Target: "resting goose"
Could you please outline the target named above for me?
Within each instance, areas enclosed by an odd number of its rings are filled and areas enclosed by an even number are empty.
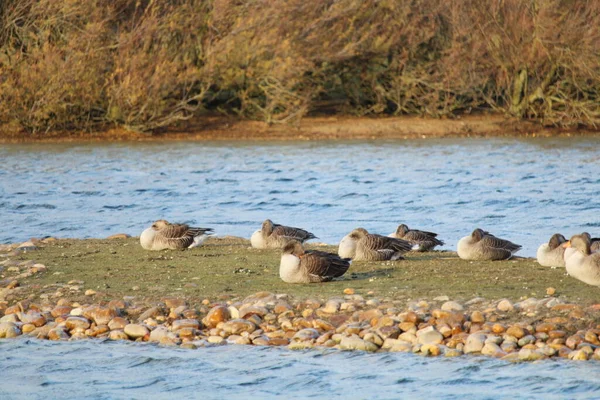
[[[307,240],[316,239],[315,235],[305,230],[298,228],[285,226],[273,223],[269,218],[263,222],[261,229],[254,232],[250,239],[252,247],[260,249],[273,248],[283,248],[288,243],[293,240],[296,240],[302,243]]]
[[[596,252],[600,251],[600,238],[592,238],[590,234],[587,232],[583,232],[582,235],[586,235],[588,238],[590,242],[590,248],[591,252]]]
[[[204,240],[212,234],[213,228],[203,228],[191,227],[185,224],[170,223],[165,220],[157,220],[151,227],[144,230],[140,236],[140,243],[143,248],[147,250],[179,249],[192,248],[201,245]]]
[[[537,251],[537,260],[539,264],[543,266],[554,267],[565,267],[564,254],[565,248],[561,245],[567,241],[565,237],[562,234],[556,233],[550,239],[548,243],[545,243],[540,246]]]
[[[470,260],[486,261],[493,260],[505,260],[510,258],[523,247],[504,239],[498,238],[488,232],[478,228],[473,231],[471,235],[465,237],[459,240],[457,247],[457,251],[458,255],[461,259]]]
[[[333,278],[342,276],[348,269],[350,265],[350,260],[341,258],[335,254],[313,250],[304,250],[301,243],[295,240],[292,240],[284,246],[280,263],[280,277],[284,282],[291,283],[310,283],[331,281]]]
[[[582,234],[575,235],[567,242],[562,245],[566,248],[564,255],[566,271],[571,276],[585,283],[595,286],[600,286],[600,253],[592,253],[589,235]]]
[[[395,232],[388,236],[405,240],[413,245],[412,250],[424,252],[433,250],[434,247],[444,245],[444,242],[436,238],[437,237],[437,233],[413,229],[409,229],[407,225],[403,224],[400,224]]]
[[[407,241],[400,239],[388,237],[376,234],[371,234],[363,228],[357,228],[343,238],[339,244],[338,253],[342,258],[351,258],[354,260],[378,261],[391,260],[393,261],[403,259],[402,255],[412,249],[412,245]]]

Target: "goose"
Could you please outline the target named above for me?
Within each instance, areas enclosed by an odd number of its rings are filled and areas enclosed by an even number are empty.
[[[260,249],[273,248],[283,248],[288,243],[293,240],[297,240],[301,243],[305,242],[306,240],[315,239],[315,235],[303,229],[275,224],[269,218],[262,223],[261,229],[254,232],[250,239],[252,247]]]
[[[592,253],[589,235],[584,234],[575,235],[568,241],[562,245],[565,249],[564,257],[566,270],[569,275],[587,284],[595,286],[600,286],[600,252]]]
[[[151,227],[144,230],[140,236],[140,243],[143,248],[147,250],[179,249],[192,248],[201,245],[204,240],[212,234],[213,228],[203,228],[191,227],[185,224],[170,223],[163,219],[154,222]]]
[[[340,242],[338,250],[339,257],[350,258],[357,261],[362,260],[373,261],[396,260],[405,259],[402,255],[412,249],[412,245],[407,241],[400,239],[388,237],[376,234],[370,234],[365,228],[357,228],[343,238]]]
[[[407,225],[403,224],[400,224],[395,232],[388,236],[405,240],[413,245],[412,250],[424,252],[433,250],[434,247],[444,245],[444,242],[436,238],[437,237],[437,233],[413,229],[409,229]]]
[[[335,254],[313,250],[304,250],[301,243],[295,240],[291,240],[283,248],[280,264],[280,278],[287,283],[310,283],[331,281],[334,278],[342,276],[349,268],[351,261],[348,259],[343,259]]]
[[[523,247],[504,239],[498,238],[488,232],[478,228],[473,231],[471,235],[461,238],[457,245],[457,251],[458,255],[461,259],[482,261],[493,260],[505,260],[510,258]]]
[[[565,237],[562,234],[556,233],[550,239],[548,243],[544,243],[538,248],[537,253],[537,260],[539,264],[543,266],[554,267],[565,267],[564,254],[565,248],[561,245],[567,241]]]
[[[590,248],[591,252],[596,252],[600,251],[600,238],[592,238],[590,234],[587,232],[583,232],[582,235],[586,235],[589,238],[590,242]]]

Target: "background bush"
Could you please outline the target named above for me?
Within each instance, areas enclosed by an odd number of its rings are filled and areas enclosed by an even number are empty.
[[[151,131],[194,116],[201,122],[206,109],[272,123],[295,122],[310,112],[355,115],[420,115],[438,117],[488,110],[553,125],[597,127],[600,120],[600,2],[591,0],[306,0],[3,0],[0,4],[0,121],[30,132],[67,129],[92,130],[115,125],[138,131]]]

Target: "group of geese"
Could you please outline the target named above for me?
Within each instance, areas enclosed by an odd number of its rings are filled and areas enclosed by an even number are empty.
[[[365,228],[357,228],[341,239],[338,248],[338,254],[315,250],[304,249],[303,245],[305,241],[317,238],[314,234],[303,229],[277,224],[268,219],[262,223],[261,228],[253,233],[250,239],[252,247],[259,249],[281,249],[280,278],[287,283],[308,283],[329,281],[346,273],[352,260],[361,261],[392,261],[404,259],[403,255],[409,251],[429,251],[445,243],[438,239],[436,233],[409,228],[404,224],[400,224],[395,232],[387,236],[370,233]],[[600,286],[600,239],[593,238],[587,232],[573,236],[568,242],[562,234],[554,234],[548,243],[541,244],[537,252],[537,260],[541,265],[551,267],[564,267],[570,275],[590,285]],[[140,234],[141,247],[148,250],[181,249],[197,247],[214,231],[210,228],[200,228],[158,220]],[[486,231],[477,228],[469,235],[459,240],[457,246],[457,254],[461,259],[480,261],[507,260],[523,247],[505,239],[501,239]]]

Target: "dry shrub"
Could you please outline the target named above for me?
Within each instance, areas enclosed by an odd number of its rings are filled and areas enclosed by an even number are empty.
[[[148,131],[190,118],[199,107],[209,85],[203,77],[202,68],[205,56],[203,39],[207,29],[206,23],[209,9],[205,0],[182,0],[178,1],[151,1],[143,7],[138,2],[127,24],[122,24],[119,28],[113,64],[113,68],[108,75],[107,90],[108,103],[107,120],[136,131]]]
[[[138,0],[5,0],[0,2],[0,121],[13,122],[30,131],[71,128],[92,129],[106,122],[139,131],[150,131],[197,115],[203,107],[273,123],[297,121],[311,111],[329,111],[347,114],[406,114],[450,117],[477,110],[492,110],[521,118],[535,119],[547,124],[596,126],[600,121],[600,2],[593,0]]]
[[[314,3],[301,0],[267,2],[263,1],[237,2],[230,0],[215,0],[210,24],[213,28],[211,43],[207,51],[208,55],[206,68],[224,100],[221,106],[240,115],[263,120],[269,123],[296,121],[308,112],[312,98],[321,89],[308,79],[308,75],[314,73],[315,65],[298,53],[296,47],[296,37],[299,29],[297,25],[303,25],[317,7]]]
[[[0,114],[4,120],[17,121],[25,129],[32,131],[69,128],[84,129],[90,127],[101,114],[103,78],[108,59],[107,52],[103,48],[107,39],[105,21],[115,9],[111,7],[98,7],[97,1],[83,2],[51,0],[9,0],[2,5],[0,41],[2,56],[0,74]]]
[[[600,3],[592,0],[506,0],[498,2],[471,0],[454,0],[450,9],[451,21],[453,28],[453,42],[447,62],[447,69],[456,77],[461,75],[471,77],[464,85],[470,85],[472,92],[479,91],[481,97],[489,107],[520,117],[536,119],[555,125],[569,125],[582,124],[594,127],[600,120]]]

